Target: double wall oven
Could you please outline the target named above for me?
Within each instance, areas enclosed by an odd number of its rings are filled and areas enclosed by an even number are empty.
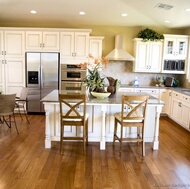
[[[86,69],[82,69],[80,65],[72,64],[61,64],[61,90],[66,90],[68,92],[80,92],[84,90],[85,90],[85,86],[81,84],[81,81],[86,77],[87,71]]]

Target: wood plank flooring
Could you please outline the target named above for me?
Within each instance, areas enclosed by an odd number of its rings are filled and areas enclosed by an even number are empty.
[[[106,151],[99,151],[99,143],[89,143],[86,156],[83,155],[83,147],[82,143],[71,142],[67,142],[64,147],[64,154],[62,157],[59,152],[59,142],[53,142],[51,149],[44,149],[45,127],[45,115],[29,115],[29,119],[32,124],[27,124],[26,120],[21,121],[19,116],[16,116],[18,127],[20,134],[17,135],[14,125],[12,126],[11,130],[6,127],[6,125],[0,124],[0,189],[138,189],[173,188],[177,189],[185,188],[190,189],[190,133],[166,117],[161,117],[160,126],[160,147],[158,151],[152,151],[152,143],[146,143],[146,157],[141,157],[141,146],[134,143],[127,143],[123,145],[123,152],[121,158],[119,155],[119,145],[113,148],[111,143],[106,143]]]

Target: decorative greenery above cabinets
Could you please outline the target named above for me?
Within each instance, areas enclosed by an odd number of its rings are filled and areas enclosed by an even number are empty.
[[[160,34],[153,30],[148,28],[145,29],[140,31],[137,36],[139,38],[143,38],[143,41],[149,41],[147,40],[154,41],[161,41],[159,40],[164,39],[164,36],[161,34]]]

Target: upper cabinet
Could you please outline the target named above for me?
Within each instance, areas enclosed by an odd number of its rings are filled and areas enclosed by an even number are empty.
[[[102,57],[102,42],[104,38],[105,37],[99,36],[90,36],[89,45],[89,53],[94,56],[94,57],[98,59]]]
[[[5,57],[24,57],[25,55],[25,33],[24,31],[16,30],[2,30],[0,36],[1,34],[0,50],[1,48],[1,55]]]
[[[186,73],[186,65],[188,45],[188,40],[189,40],[187,35],[174,35],[164,34],[164,48],[163,61],[162,72],[165,73],[184,74]]]
[[[136,72],[149,72],[158,73],[161,71],[162,53],[162,49],[163,43],[160,41],[156,42],[150,41],[145,42],[141,39],[139,38],[135,38],[134,41],[135,61],[133,65],[133,71]]]
[[[59,32],[53,31],[26,31],[26,51],[38,51],[55,52],[59,52]]]
[[[164,59],[186,59],[187,55],[188,40],[188,36],[184,35],[172,35],[164,34]]]
[[[60,49],[61,59],[61,63],[80,63],[87,60],[87,57],[89,53],[89,37],[90,31],[64,31],[66,32],[61,32],[60,37]]]

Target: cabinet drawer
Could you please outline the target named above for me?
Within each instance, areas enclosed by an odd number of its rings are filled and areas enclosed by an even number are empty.
[[[177,92],[173,91],[172,93],[172,97],[176,97],[175,98],[181,99],[181,95],[183,95]]]
[[[190,103],[190,96],[182,94],[181,95],[181,100],[186,103]]]

